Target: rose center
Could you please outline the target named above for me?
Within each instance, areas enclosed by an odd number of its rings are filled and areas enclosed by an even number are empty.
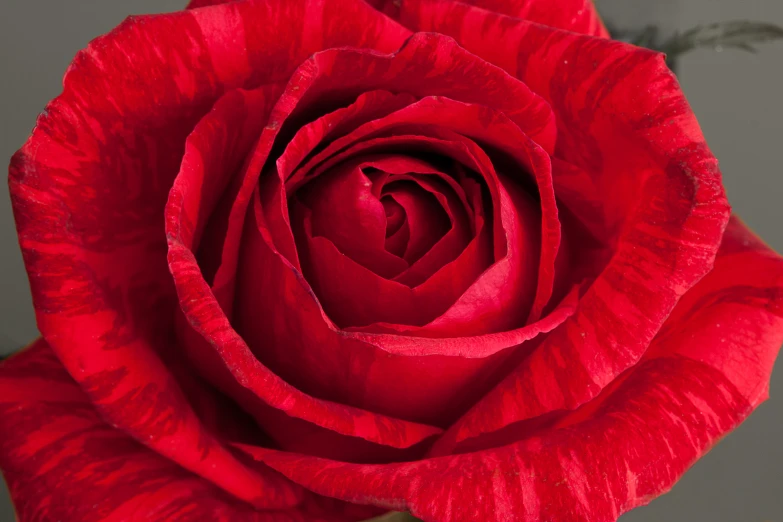
[[[382,172],[368,174],[370,179],[375,179],[374,185],[377,185],[379,178],[385,179],[380,200],[386,216],[385,249],[412,264],[428,252],[437,241],[445,235],[452,226],[451,218],[437,197],[416,182],[416,175],[409,173],[399,176]]]
[[[404,209],[393,197],[387,195],[381,198],[381,202],[384,208],[386,219],[386,237],[394,235],[403,225],[406,222],[407,216]]]

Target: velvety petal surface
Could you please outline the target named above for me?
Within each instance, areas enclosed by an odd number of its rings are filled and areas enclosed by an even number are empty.
[[[387,213],[381,200],[373,194],[373,183],[364,171],[361,164],[346,164],[324,176],[319,177],[306,187],[297,192],[296,199],[306,205],[312,214],[308,225],[314,238],[320,238],[333,244],[343,254],[382,277],[394,277],[408,268],[410,264],[401,257],[388,252],[385,246],[387,234]]]
[[[123,522],[134,520],[198,521],[202,520],[272,522],[361,520],[363,516],[356,508],[305,493],[279,474],[266,469],[268,496],[289,496],[300,505],[296,508],[274,511],[259,511],[241,500],[226,493],[209,481],[189,472],[107,424],[93,407],[89,398],[67,373],[44,340],[40,340],[0,365],[0,465],[14,502],[19,522],[54,520],[65,522]],[[232,421],[225,415],[223,421]]]
[[[477,452],[399,464],[359,466],[248,447],[244,449],[301,484],[319,493],[398,510],[408,510],[428,522],[521,520],[527,522],[612,522],[625,512],[669,490],[690,465],[743,420],[767,395],[769,377],[783,338],[783,260],[748,231],[738,220],[732,220],[725,235],[714,269],[682,299],[643,359],[596,399],[559,420],[555,425],[503,446]]]
[[[600,195],[606,227],[613,232],[614,255],[580,301],[577,312],[542,343],[521,365],[449,430],[437,449],[445,453],[461,440],[558,410],[571,410],[588,401],[639,360],[680,297],[711,268],[729,212],[716,160],[710,153],[696,121],[676,81],[660,55],[619,43],[557,30],[503,16],[455,2],[443,6],[423,1],[403,4],[409,21],[418,28],[452,34],[467,48],[517,76],[549,102],[559,122],[558,146],[554,156],[577,166],[591,178]]]

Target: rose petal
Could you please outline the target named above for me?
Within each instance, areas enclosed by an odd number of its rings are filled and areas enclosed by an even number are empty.
[[[230,185],[241,172],[245,158],[253,145],[281,91],[280,85],[272,85],[249,91],[239,89],[228,92],[214,105],[210,113],[199,122],[187,140],[179,174],[173,184],[173,191],[187,191],[188,197],[183,199],[182,214],[175,217],[180,221],[178,232],[182,236],[181,240],[196,249],[200,246],[202,236],[213,217],[220,200],[225,197]]]
[[[592,0],[465,0],[461,2],[482,9],[544,25],[579,33],[606,38],[610,36],[600,18]],[[409,6],[400,7],[403,2],[391,0],[365,0],[372,5],[386,14],[406,23],[405,13]],[[434,0],[404,0],[404,3],[416,4],[422,1],[438,3]]]
[[[384,249],[400,258],[404,255],[410,236],[410,230],[407,223],[407,217],[403,208],[390,197],[385,197],[381,200],[386,209],[387,217],[387,236],[384,243]],[[399,219],[399,223],[395,222]]]
[[[446,206],[444,196],[438,191],[432,191],[437,197],[425,190],[411,179],[409,182],[399,181],[388,188],[388,192],[406,211],[410,233],[409,243],[404,255],[406,260],[412,264],[417,262],[453,228],[450,217],[445,211]]]
[[[723,238],[714,269],[691,291],[684,296],[657,337],[655,343],[644,357],[652,358],[671,351],[699,361],[719,370],[736,388],[753,409],[768,398],[769,380],[780,345],[783,326],[783,259],[751,232],[737,216],[732,216]],[[683,338],[692,324],[694,328],[693,337],[686,342],[678,343],[677,335]]]
[[[578,33],[608,38],[609,34],[602,22],[592,0],[466,0],[467,3],[483,9],[545,25]]]
[[[552,158],[553,183],[557,198],[576,218],[580,226],[587,229],[590,234],[605,244],[614,246],[620,233],[619,227],[622,223],[622,217],[615,215],[609,220],[605,214],[608,210],[596,181],[587,171],[575,165],[558,158]]]
[[[307,206],[312,215],[311,223],[313,236],[328,240],[345,256],[383,277],[392,278],[408,268],[408,263],[401,258],[388,252],[385,247],[386,239],[386,213],[380,199],[372,194],[372,182],[363,171],[361,165],[343,165],[320,177],[298,191],[295,197],[298,204]],[[296,209],[292,209],[292,214],[297,214]]]
[[[381,198],[381,202],[384,208],[386,219],[386,239],[395,234],[400,230],[407,220],[407,216],[403,207],[396,202],[393,197],[383,195]]]
[[[301,166],[316,151],[336,139],[344,136],[363,124],[386,116],[415,102],[417,97],[406,93],[393,94],[384,90],[369,90],[358,95],[355,100],[345,107],[327,113],[301,127],[287,144],[284,151],[276,161],[277,173],[286,183],[286,192],[292,194],[305,182],[304,178],[310,174],[309,170],[302,171]],[[299,169],[298,175],[293,174]]]
[[[295,266],[300,269],[298,257],[289,222],[289,212],[287,204],[288,193],[294,194],[294,190],[287,181],[291,172],[302,159],[323,140],[351,128],[369,119],[373,119],[405,106],[413,100],[413,96],[406,94],[392,94],[387,91],[376,90],[360,94],[353,103],[346,107],[338,109],[302,126],[286,144],[285,149],[275,163],[276,169],[268,167],[259,180],[264,212],[269,231],[277,249]],[[380,264],[391,265],[388,269],[392,271],[399,267],[394,260],[382,259]]]
[[[669,490],[690,465],[743,420],[767,397],[769,378],[783,338],[783,260],[749,233],[738,220],[731,220],[713,271],[684,297],[643,360],[603,394],[547,430],[520,441],[494,449],[403,464],[361,466],[242,446],[245,450],[310,490],[350,501],[371,503],[396,510],[407,510],[426,521],[500,521],[512,518],[532,522],[612,522],[625,512]]]
[[[313,236],[310,224],[312,220],[308,210],[302,209],[296,213],[295,233],[301,238],[300,247],[307,280],[318,298],[318,302],[328,314],[330,319],[342,327],[361,326],[383,321],[397,324],[424,325],[437,317],[451,304],[447,298],[454,297],[451,292],[437,291],[440,285],[426,284],[416,288],[412,288],[384,277],[368,269],[344,254],[327,238]],[[252,326],[252,315],[267,313],[271,305],[262,305],[261,309],[253,309],[242,313]],[[244,262],[252,265],[244,270],[251,270],[256,262],[249,256]],[[273,350],[283,350],[285,345],[279,342]],[[249,286],[248,292],[261,290]],[[245,306],[242,297],[237,298]]]
[[[409,177],[410,181],[416,182],[424,189],[433,194],[447,214],[450,222],[449,230],[423,255],[418,259],[405,271],[394,279],[413,288],[423,283],[441,268],[458,258],[464,251],[473,238],[477,230],[483,229],[483,219],[481,215],[474,217],[480,223],[471,223],[470,217],[474,214],[472,208],[468,203],[463,189],[450,175],[427,176]],[[399,179],[407,179],[405,175]]]
[[[195,517],[213,521],[283,522],[320,520],[327,521],[362,520],[358,507],[317,499],[270,469],[253,465],[267,477],[266,495],[303,500],[297,508],[278,511],[258,511],[240,499],[227,495],[209,481],[197,476],[140,444],[123,432],[108,425],[93,407],[88,397],[69,376],[45,341],[40,340],[0,365],[0,465],[11,494],[19,521],[54,520],[65,522],[124,522],[128,520],[191,520]],[[233,422],[232,418],[224,413],[221,422]]]
[[[577,313],[551,334],[543,344],[448,432],[439,444],[438,452],[447,452],[454,443],[554,411],[574,409],[595,397],[601,390],[638,361],[680,297],[711,268],[729,212],[715,158],[710,153],[693,115],[661,55],[617,42],[593,38],[512,19],[456,3],[436,6],[426,3],[404,3],[421,28],[459,35],[461,44],[518,76],[549,101],[562,124],[556,155],[589,173],[599,191],[610,230],[621,230],[613,258],[580,301]],[[621,218],[621,228],[610,222]]]

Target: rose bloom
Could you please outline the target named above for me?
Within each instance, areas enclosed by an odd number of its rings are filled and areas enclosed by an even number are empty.
[[[131,18],[78,54],[65,77],[63,94],[48,105],[31,137],[11,161],[9,186],[42,338],[0,367],[0,461],[21,521],[352,521],[396,510],[430,521],[608,522],[670,489],[686,469],[766,398],[770,373],[783,336],[783,261],[730,214],[718,166],[672,73],[657,53],[610,40],[590,0],[371,1],[353,0],[195,0],[184,12]]]

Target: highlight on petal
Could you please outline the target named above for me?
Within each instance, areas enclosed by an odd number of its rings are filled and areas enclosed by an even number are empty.
[[[773,363],[783,341],[783,260],[754,237],[737,219],[731,219],[713,270],[684,296],[642,360],[588,404],[558,418],[547,427],[527,433],[507,433],[506,439],[484,440],[501,445],[469,453],[398,464],[356,465],[245,446],[241,448],[312,491],[355,502],[365,502],[397,510],[408,510],[427,522],[522,519],[531,522],[614,522],[621,514],[666,492],[692,464],[753,411],[765,399]]]

